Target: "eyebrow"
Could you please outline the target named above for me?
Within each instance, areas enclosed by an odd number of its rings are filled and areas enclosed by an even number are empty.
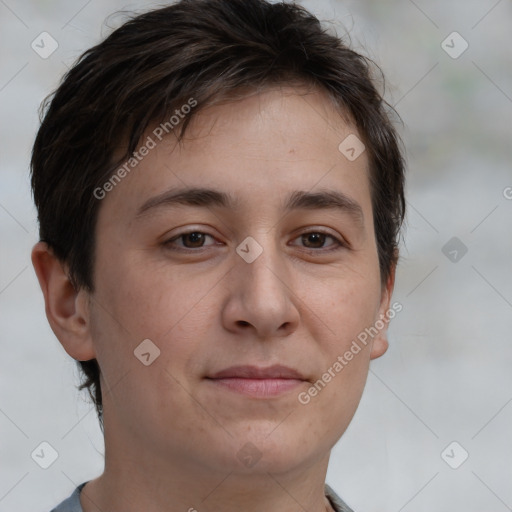
[[[240,210],[241,201],[227,193],[213,189],[198,187],[172,189],[149,199],[139,208],[136,214],[136,218],[144,217],[148,213],[165,207],[169,208],[176,205],[225,208],[223,209]],[[333,209],[349,215],[360,227],[364,227],[364,217],[362,208],[358,202],[342,192],[333,190],[321,190],[317,192],[301,191],[295,191],[290,194],[283,205],[283,209],[285,213],[300,209],[311,210],[324,210]]]

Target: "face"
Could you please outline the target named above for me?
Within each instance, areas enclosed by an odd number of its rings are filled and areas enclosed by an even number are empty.
[[[154,460],[171,460],[214,470],[241,472],[287,471],[323,459],[350,423],[365,385],[370,358],[381,356],[388,344],[382,332],[345,357],[360,333],[377,322],[388,307],[392,284],[381,285],[372,214],[366,152],[351,161],[338,149],[341,141],[358,130],[341,119],[321,93],[299,94],[293,89],[273,90],[199,112],[193,120],[181,145],[170,135],[159,142],[150,129],[148,133],[157,143],[102,200],[96,229],[95,291],[89,298],[91,342],[101,368],[107,442],[121,449],[149,453]]]

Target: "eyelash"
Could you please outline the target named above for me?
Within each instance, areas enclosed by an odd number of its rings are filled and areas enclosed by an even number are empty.
[[[335,242],[331,248],[326,249],[320,248],[318,249],[304,248],[305,252],[315,253],[322,252],[326,253],[343,249],[348,247],[346,243],[343,242],[333,235],[321,230],[315,230],[311,231],[305,232],[297,236],[296,239],[305,236],[313,234],[320,234],[332,239]],[[198,230],[191,230],[179,234],[170,239],[163,242],[163,245],[170,250],[181,252],[198,252],[205,247],[192,248],[174,247],[173,248],[172,243],[190,234],[197,233],[214,238],[212,235]]]

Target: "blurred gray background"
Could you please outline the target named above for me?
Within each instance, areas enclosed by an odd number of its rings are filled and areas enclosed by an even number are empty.
[[[396,107],[405,124],[400,130],[407,149],[408,175],[408,216],[393,300],[403,303],[403,309],[391,323],[389,352],[372,363],[365,393],[352,424],[333,451],[327,481],[357,512],[408,511],[497,512],[512,510],[512,138],[512,4],[511,0],[404,1],[376,0],[342,1],[300,1],[342,35],[348,29],[353,47],[374,59],[385,70],[387,100]],[[0,145],[0,316],[2,356],[0,360],[0,512],[46,512],[71,493],[75,486],[102,473],[103,440],[92,405],[76,389],[78,370],[52,333],[45,317],[43,298],[30,262],[30,249],[37,240],[36,212],[30,196],[28,166],[30,151],[38,125],[37,110],[42,99],[53,90],[68,67],[83,51],[111,32],[105,21],[108,15],[122,9],[141,11],[163,4],[109,0],[0,0]],[[30,455],[45,441],[58,451],[58,458],[47,470],[40,467]],[[123,20],[115,16],[108,24],[116,28]]]

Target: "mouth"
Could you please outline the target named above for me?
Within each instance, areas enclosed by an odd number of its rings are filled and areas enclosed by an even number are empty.
[[[298,388],[308,381],[302,374],[295,369],[280,365],[276,365],[263,368],[252,366],[235,366],[225,369],[205,378],[210,382],[221,389],[246,395],[258,398],[266,398],[275,397],[286,393]]]

